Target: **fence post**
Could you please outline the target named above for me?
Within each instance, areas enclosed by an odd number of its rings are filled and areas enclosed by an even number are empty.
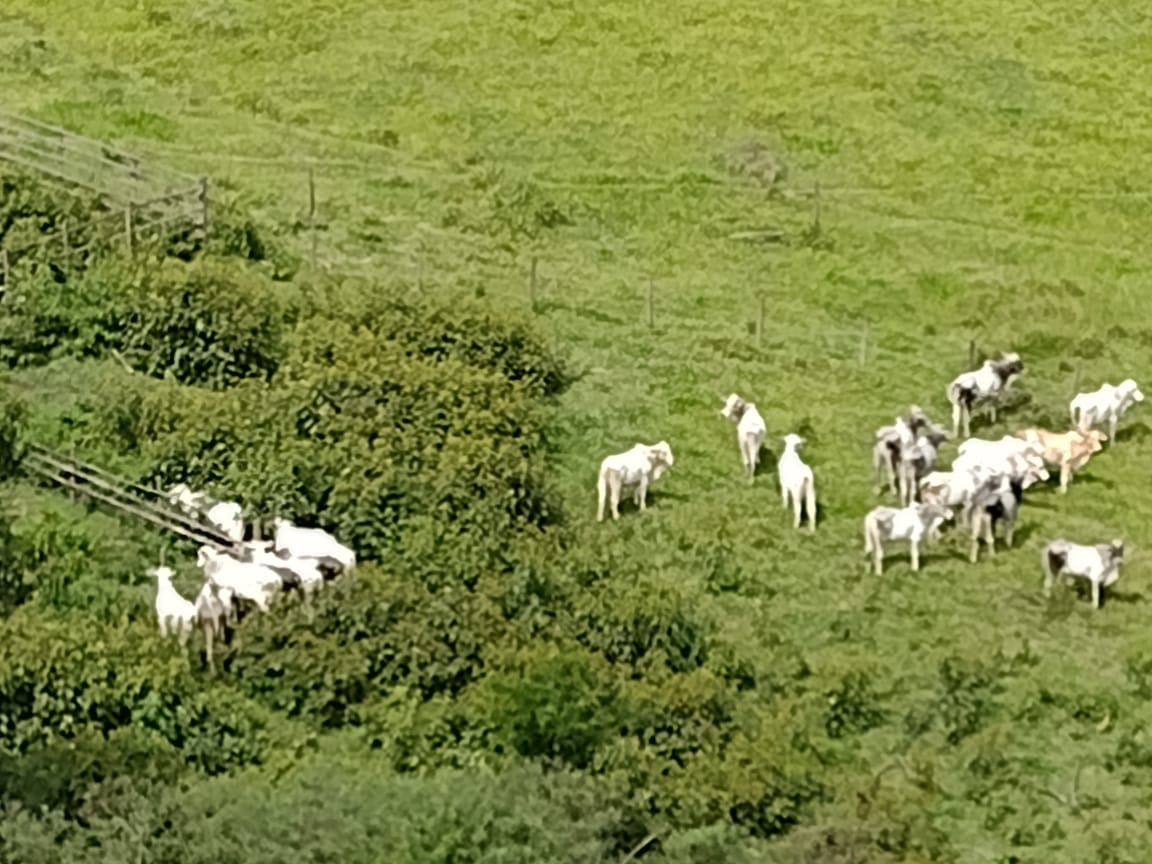
[[[126,205],[125,212],[125,235],[129,253],[134,252],[134,236],[133,213],[133,206],[131,202]]]
[[[865,321],[861,335],[859,355],[859,363],[860,367],[864,367],[867,361],[868,343],[870,331],[870,321]]]
[[[968,365],[970,369],[975,365],[976,351],[976,347],[975,340],[970,340],[968,348]]]
[[[11,282],[10,262],[8,249],[4,248],[0,250],[0,258],[2,258],[3,284],[3,290],[5,293],[9,290]]]
[[[315,221],[316,204],[314,166],[309,166],[308,178],[309,200],[309,205],[308,220],[311,239],[311,263],[314,271],[317,264],[317,239]]]
[[[531,260],[530,270],[529,289],[530,308],[534,313],[537,308],[537,275],[538,261],[537,256],[534,255]]]
[[[762,345],[764,331],[765,309],[765,298],[762,293],[759,298],[758,313],[756,334],[758,347]]]
[[[209,189],[208,178],[205,176],[200,179],[199,201],[201,210],[200,215],[201,227],[205,240],[207,240],[208,230]]]
[[[650,330],[654,327],[654,284],[652,279],[648,279],[646,308],[647,314],[647,324]]]
[[[66,217],[61,223],[61,232],[63,249],[66,257],[70,257],[70,248],[68,226],[68,221]]]

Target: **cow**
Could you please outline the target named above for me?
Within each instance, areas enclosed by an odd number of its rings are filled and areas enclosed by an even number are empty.
[[[601,463],[598,475],[598,502],[597,521],[603,521],[606,500],[610,497],[613,520],[619,520],[618,504],[622,489],[634,489],[634,500],[641,511],[646,510],[646,498],[648,487],[674,465],[674,458],[669,444],[663,440],[653,445],[636,444],[628,451],[606,457]]]
[[[1019,355],[1014,352],[1004,353],[998,360],[986,360],[980,368],[962,373],[949,384],[946,391],[948,400],[952,406],[953,428],[953,437],[959,436],[962,424],[965,438],[970,435],[970,421],[972,408],[985,402],[989,405],[991,420],[995,423],[997,405],[1004,392],[1008,390],[1012,382],[1023,372],[1024,366]]]
[[[897,480],[903,455],[906,451],[915,446],[918,436],[932,425],[927,415],[917,405],[911,405],[907,416],[896,417],[893,424],[880,427],[876,430],[873,451],[873,465],[878,492],[883,492],[883,478],[882,471],[886,469],[889,490],[894,495],[898,494]]]
[[[995,540],[994,531],[997,522],[1004,522],[1004,545],[1011,547],[1020,504],[1022,500],[1023,482],[1003,477],[997,477],[983,484],[965,507],[962,519],[971,525],[970,561],[975,564],[978,559],[979,539],[983,533],[991,556],[995,554]]]
[[[762,445],[766,434],[766,425],[755,405],[732,393],[727,398],[719,414],[737,424],[737,440],[744,469],[750,483],[754,483],[756,470]]]
[[[1129,378],[1115,386],[1106,383],[1095,391],[1081,393],[1072,399],[1069,406],[1072,424],[1081,432],[1086,432],[1094,426],[1106,420],[1109,425],[1108,438],[1115,440],[1118,421],[1134,404],[1144,401],[1144,396],[1133,379]]]
[[[1017,432],[1017,437],[1026,442],[1037,445],[1041,448],[1042,457],[1046,464],[1060,467],[1060,492],[1065,494],[1073,472],[1084,466],[1094,453],[1100,452],[1103,443],[1108,437],[1098,430],[1083,432],[1073,430],[1062,433],[1055,433],[1040,429],[1028,429]]]
[[[778,461],[778,474],[783,506],[787,510],[790,499],[794,509],[794,528],[799,528],[801,523],[802,510],[806,510],[810,530],[815,532],[816,508],[814,476],[811,468],[800,458],[798,450],[806,442],[802,437],[793,433],[784,436],[785,449]]]
[[[912,446],[902,450],[899,466],[899,492],[902,506],[909,506],[917,498],[919,480],[935,469],[940,446],[949,436],[946,430],[936,424],[932,424],[919,435]]]
[[[934,541],[940,527],[944,522],[952,519],[954,514],[950,508],[942,508],[933,503],[921,503],[902,508],[882,506],[875,508],[864,517],[864,555],[874,555],[875,575],[882,575],[883,542],[891,540],[908,540],[910,544],[911,569],[916,572],[919,568],[919,543]]]
[[[952,464],[953,471],[970,471],[978,469],[994,474],[1002,474],[1014,479],[1024,479],[1029,472],[1033,472],[1042,480],[1047,480],[1049,475],[1045,468],[1042,445],[1033,441],[1025,441],[1011,435],[995,440],[968,438],[957,447],[958,455]]]
[[[1076,544],[1061,538],[1052,541],[1043,548],[1041,562],[1045,576],[1044,589],[1046,595],[1050,595],[1052,584],[1058,576],[1065,575],[1086,579],[1091,583],[1092,601],[1094,609],[1099,609],[1102,588],[1112,586],[1119,578],[1119,568],[1123,562],[1124,546],[1122,540],[1114,540],[1110,543],[1089,546]]]

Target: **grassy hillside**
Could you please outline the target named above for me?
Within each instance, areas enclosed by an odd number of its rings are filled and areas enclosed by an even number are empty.
[[[851,834],[881,808],[914,809],[939,847],[904,846],[905,861],[1140,861],[1149,841],[1148,660],[1147,540],[1152,498],[1142,486],[1152,467],[1148,420],[1137,408],[1115,444],[1078,476],[1066,498],[1044,489],[1027,499],[1017,548],[972,567],[955,539],[927,555],[925,570],[913,576],[899,555],[882,578],[865,575],[859,520],[875,502],[868,461],[871,431],[914,402],[943,417],[945,384],[967,365],[969,339],[983,351],[1018,349],[1028,367],[1019,387],[1030,397],[984,437],[1039,423],[1059,428],[1074,387],[1148,376],[1152,317],[1142,296],[1152,165],[1144,156],[1152,128],[1143,109],[1152,20],[1131,1],[1084,14],[1049,0],[1024,7],[965,0],[930,9],[911,3],[614,3],[586,9],[563,3],[236,2],[8,0],[0,12],[0,78],[5,106],[123,144],[256,197],[264,217],[294,228],[298,252],[308,259],[307,166],[317,172],[319,267],[339,277],[440,297],[482,297],[499,306],[527,307],[530,259],[538,258],[537,323],[584,373],[556,407],[550,463],[573,521],[592,522],[596,462],[636,441],[669,440],[678,460],[644,515],[588,531],[589,541],[650,563],[652,574],[697,598],[702,616],[757,660],[763,680],[788,676],[781,659],[796,651],[810,668],[816,701],[847,700],[881,714],[835,750],[833,794],[793,831],[762,851],[781,860],[858,861]],[[717,413],[731,389],[756,400],[769,425],[772,449],[786,431],[803,431],[823,505],[816,536],[792,533],[780,511],[769,459],[755,488],[742,484],[733,430]],[[1041,598],[1038,548],[1059,534],[1087,543],[1125,536],[1133,554],[1111,603],[1095,614],[1083,600]],[[781,738],[812,721],[781,713]],[[722,575],[698,564],[707,549],[724,562]],[[651,283],[656,326],[647,327],[644,299]],[[845,680],[868,681],[862,696],[839,690]],[[732,238],[744,231],[772,231],[771,241]],[[766,311],[763,340],[754,335],[761,297]]]

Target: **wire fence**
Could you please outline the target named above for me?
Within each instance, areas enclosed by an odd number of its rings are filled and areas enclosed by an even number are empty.
[[[6,232],[0,252],[0,288],[7,290],[11,285],[18,260],[41,252],[64,261],[122,241],[131,252],[137,244],[178,236],[191,228],[206,235],[209,209],[209,186],[207,178],[172,170],[101,141],[0,109],[0,161],[69,193],[84,192],[95,199],[95,209],[79,224],[64,221],[39,228],[34,236],[13,237]]]

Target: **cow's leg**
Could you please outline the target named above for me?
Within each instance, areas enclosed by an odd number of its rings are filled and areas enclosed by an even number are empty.
[[[794,516],[793,525],[794,529],[800,528],[802,513],[802,505],[801,490],[799,489],[794,491],[793,496],[793,506]]]
[[[990,556],[995,556],[995,542],[993,521],[991,517],[988,517],[985,522],[986,533],[986,537]]]
[[[1116,434],[1118,422],[1118,413],[1112,412],[1109,418],[1109,443],[1114,442]]]
[[[1071,468],[1070,463],[1066,462],[1061,465],[1060,480],[1060,493],[1066,493],[1071,474]]]
[[[813,532],[816,530],[816,504],[814,482],[811,481],[806,484],[806,494],[805,507],[807,511],[809,530]]]
[[[1005,519],[1005,535],[1004,540],[1006,548],[1012,546],[1015,524],[1015,519]]]
[[[638,503],[638,507],[642,511],[646,510],[646,495],[648,483],[648,474],[641,475],[642,476],[636,492],[636,499]]]
[[[874,566],[876,575],[878,576],[882,575],[883,557],[883,553],[882,542],[877,538],[874,544]]]
[[[1100,582],[1095,579],[1091,579],[1092,591],[1092,602],[1095,609],[1099,609],[1100,599]]]
[[[789,490],[783,478],[780,478],[780,490],[783,509],[787,509],[789,505]]]
[[[166,638],[168,634],[167,621],[167,617],[160,617],[158,622],[159,626],[159,631],[161,638]]]
[[[971,535],[970,556],[970,563],[976,563],[978,559],[979,537],[980,530],[978,524],[974,524]]]
[[[919,544],[917,540],[913,539],[910,542],[911,568],[914,572],[919,570]]]

